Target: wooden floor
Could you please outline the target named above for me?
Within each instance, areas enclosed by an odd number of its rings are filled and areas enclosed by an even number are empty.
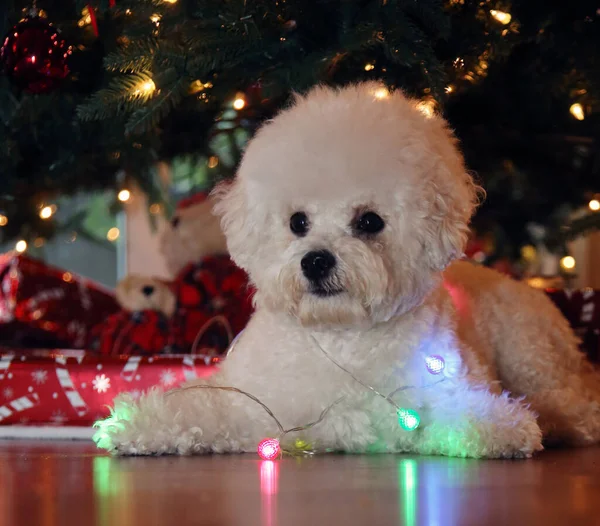
[[[99,453],[88,443],[10,442],[0,442],[0,526],[149,526],[226,525],[261,526],[290,525],[309,526],[466,525],[488,526],[553,525],[582,526],[600,523],[600,449],[545,452],[530,461],[489,461],[407,456],[331,456],[266,462],[258,460],[254,455],[186,458],[113,458]]]

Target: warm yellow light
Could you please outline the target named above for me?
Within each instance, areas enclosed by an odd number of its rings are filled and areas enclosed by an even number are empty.
[[[73,275],[69,272],[64,272],[62,276],[63,281],[67,282],[71,282],[73,279]]]
[[[4,226],[8,223],[8,219],[7,216],[0,214],[0,227],[3,226]]]
[[[198,92],[203,91],[205,87],[203,82],[200,80],[194,80],[190,85],[190,93],[194,94]]]
[[[374,69],[375,68],[374,64],[369,63],[365,65],[364,68],[365,71],[370,71]]]
[[[599,211],[600,209],[600,201],[597,199],[592,199],[588,204],[589,209],[592,211]]]
[[[492,17],[502,24],[505,25],[509,24],[512,18],[511,14],[506,12],[495,10],[490,10],[490,13]]]
[[[134,96],[148,97],[154,92],[156,88],[155,84],[152,79],[148,79],[148,80],[141,82],[137,87],[134,92]]]
[[[131,15],[132,13],[131,9],[126,9],[125,13],[127,14],[125,15]]]
[[[16,251],[20,253],[22,253],[26,251],[28,246],[26,241],[24,240],[20,240],[16,243],[15,247]]]
[[[207,164],[209,168],[214,168],[219,165],[219,161],[218,157],[214,156],[211,156],[209,159]]]
[[[445,87],[445,92],[448,93],[452,93],[454,91],[454,87],[451,85],[449,85]]]
[[[428,118],[434,117],[435,113],[435,108],[436,104],[433,99],[424,100],[419,102],[416,107],[422,113]]]
[[[537,256],[537,251],[535,247],[531,245],[526,245],[521,248],[521,256],[524,260],[528,262],[534,262]]]
[[[560,261],[560,265],[562,269],[567,270],[571,270],[575,268],[576,264],[576,263],[575,259],[571,256],[564,256]]]
[[[575,103],[570,106],[570,110],[569,110],[572,116],[576,119],[581,121],[585,119],[585,116],[583,106],[579,103]]]
[[[243,97],[239,96],[234,100],[233,105],[234,109],[239,110],[243,109],[244,108],[246,103]]]
[[[52,216],[54,212],[53,207],[49,206],[44,206],[40,211],[39,215],[41,219],[48,219]]]
[[[174,4],[178,1],[176,0],[163,0],[163,2],[171,4]]]
[[[109,241],[115,241],[119,238],[120,234],[120,232],[118,228],[117,227],[113,227],[107,232],[107,236],[106,236]]]
[[[375,98],[381,100],[385,99],[389,97],[389,90],[385,87],[380,87],[375,90],[374,93]]]
[[[149,208],[150,213],[154,215],[157,215],[161,213],[162,211],[162,205],[159,203],[153,203]]]
[[[527,284],[532,287],[538,289],[545,289],[546,287],[546,283],[544,279],[540,277],[534,277],[527,280]]]
[[[153,23],[157,25],[159,24],[161,19],[161,15],[157,14],[153,14],[150,18],[150,19]]]
[[[131,197],[131,192],[127,189],[123,189],[118,193],[118,197],[119,201],[124,202],[128,202]]]

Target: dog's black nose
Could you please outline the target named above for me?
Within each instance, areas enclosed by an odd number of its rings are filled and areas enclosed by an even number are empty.
[[[332,253],[326,250],[321,250],[319,251],[312,251],[308,253],[302,258],[301,263],[302,270],[305,277],[311,281],[316,282],[321,281],[328,277],[332,269],[334,269],[336,265],[336,258]]]
[[[154,290],[155,290],[154,287],[155,286],[147,285],[142,288],[142,292],[145,296],[149,296],[153,294]]]

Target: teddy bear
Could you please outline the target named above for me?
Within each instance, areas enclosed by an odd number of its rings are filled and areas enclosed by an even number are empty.
[[[176,305],[176,297],[169,285],[163,281],[156,278],[132,274],[123,279],[117,284],[116,293],[117,300],[123,309],[130,312],[135,312],[147,310],[152,310],[160,312],[168,318],[174,314]]]
[[[129,275],[117,284],[116,297],[123,310],[100,323],[92,332],[90,346],[105,354],[170,354],[190,353],[211,356],[210,363],[216,363],[229,346],[234,337],[243,330],[252,312],[251,293],[246,273],[234,264],[229,258],[218,220],[211,210],[215,200],[201,193],[181,202],[169,226],[161,234],[160,247],[175,278],[170,282],[138,275]]]
[[[205,256],[228,256],[226,243],[218,218],[213,212],[214,198],[204,193],[198,193],[193,196],[180,202],[175,213],[162,232],[159,242],[160,246],[160,251],[165,260],[170,273],[175,277],[187,264],[200,262]]]

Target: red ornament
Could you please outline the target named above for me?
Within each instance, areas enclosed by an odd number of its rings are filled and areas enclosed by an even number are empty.
[[[261,459],[266,460],[273,460],[277,458],[281,453],[280,445],[278,440],[273,438],[265,438],[258,444],[257,451]]]
[[[8,32],[4,40],[0,52],[0,61],[6,74],[15,85],[31,93],[47,93],[55,89],[69,73],[67,58],[72,52],[71,47],[66,44],[59,31],[43,18],[37,17],[29,17],[22,20]]]

